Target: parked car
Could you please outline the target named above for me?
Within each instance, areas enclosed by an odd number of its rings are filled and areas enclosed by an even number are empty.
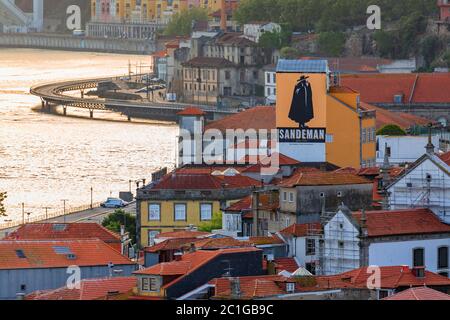
[[[101,204],[101,207],[106,208],[121,208],[126,207],[129,203],[121,199],[115,198],[108,198],[106,201]]]

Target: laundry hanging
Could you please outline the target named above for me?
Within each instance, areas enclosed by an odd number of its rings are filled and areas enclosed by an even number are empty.
[[[296,85],[294,91],[289,114],[289,118],[294,121],[298,123],[300,128],[306,127],[306,124],[314,118],[313,98],[311,85],[307,79],[310,77],[301,76]]]

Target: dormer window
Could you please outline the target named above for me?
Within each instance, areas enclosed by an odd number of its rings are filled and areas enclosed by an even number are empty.
[[[286,291],[289,293],[294,293],[295,291],[295,283],[287,283],[286,286]]]

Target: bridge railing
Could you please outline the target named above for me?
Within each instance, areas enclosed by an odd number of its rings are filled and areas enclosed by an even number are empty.
[[[90,204],[86,205],[76,206],[68,208],[64,211],[63,209],[53,211],[46,214],[42,214],[31,217],[25,218],[24,221],[20,220],[3,223],[0,224],[0,230],[8,229],[22,225],[24,223],[31,223],[42,222],[47,220],[65,216],[84,211],[92,209],[99,208],[101,203],[100,202],[96,203],[93,203],[92,208]]]

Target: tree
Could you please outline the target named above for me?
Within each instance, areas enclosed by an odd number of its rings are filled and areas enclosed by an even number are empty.
[[[193,8],[188,10],[184,10],[174,15],[164,31],[164,35],[171,36],[187,36],[192,33],[193,25],[196,21],[208,21],[208,15],[206,10],[201,8]]]
[[[222,213],[220,212],[218,213],[214,213],[211,221],[201,223],[198,228],[199,231],[208,232],[212,232],[210,231],[215,230],[222,229]]]
[[[0,217],[3,216],[7,216],[6,212],[6,208],[5,207],[4,202],[7,197],[7,193],[5,192],[0,192]]]
[[[125,212],[123,209],[117,209],[112,213],[107,216],[102,222],[102,226],[103,226],[112,231],[120,234],[120,226],[123,225],[125,226],[125,232],[129,232],[129,236],[133,243],[136,243],[136,218],[135,216]]]
[[[431,35],[426,37],[421,41],[420,46],[420,52],[424,59],[426,69],[430,67],[432,63],[437,57],[440,51],[442,50],[443,46],[442,42],[438,36],[434,35]]]
[[[266,32],[260,37],[258,45],[263,48],[272,49],[280,49],[289,45],[290,41],[290,37],[292,33],[289,29],[285,28],[284,28],[280,31]]]
[[[285,47],[280,50],[280,54],[281,58],[286,59],[297,59],[299,55],[299,51],[295,48],[291,47]]]
[[[389,124],[382,127],[382,128],[377,131],[377,135],[396,136],[405,136],[406,134],[405,130],[404,130],[400,127],[397,125],[393,124]]]
[[[323,32],[319,34],[318,43],[318,47],[320,52],[329,56],[336,57],[341,56],[344,50],[346,38],[342,32]]]
[[[379,30],[374,33],[374,38],[376,45],[378,53],[381,57],[388,58],[393,58],[395,55],[395,45],[396,41],[395,36],[392,32],[385,31],[383,30]]]

